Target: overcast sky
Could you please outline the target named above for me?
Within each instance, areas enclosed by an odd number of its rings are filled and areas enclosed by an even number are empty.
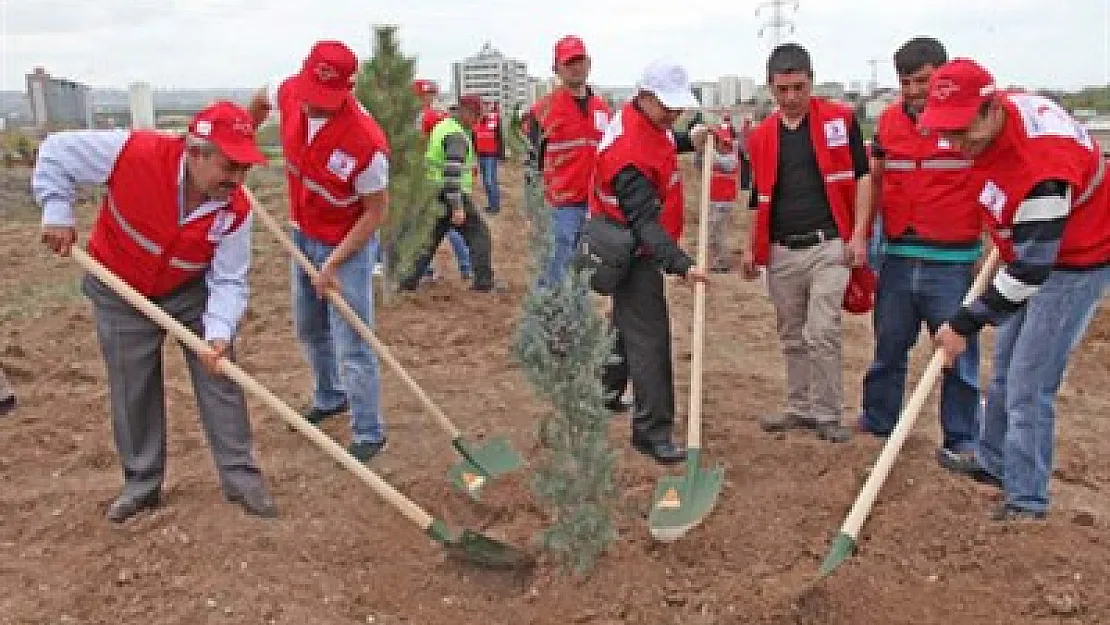
[[[527,61],[531,75],[549,77],[553,41],[569,32],[583,37],[593,57],[593,83],[629,86],[650,59],[667,55],[685,64],[695,79],[713,79],[726,73],[761,78],[771,39],[756,36],[768,13],[756,18],[756,0],[684,0],[677,2],[602,0],[507,1],[415,0],[0,0],[0,89],[24,91],[24,74],[37,64],[50,72],[98,86],[122,87],[139,79],[160,87],[250,87],[295,71],[313,40],[328,38],[344,40],[362,57],[370,51],[370,23],[397,23],[405,52],[418,56],[419,73],[448,85],[450,62],[475,53],[488,39],[506,55]],[[801,0],[799,10],[788,14],[797,26],[787,38],[805,45],[813,56],[818,80],[868,80],[868,58],[878,58],[880,84],[895,84],[891,55],[909,37],[925,34],[941,38],[952,55],[974,56],[988,66],[1002,84],[1067,88],[1110,83],[1110,0]]]

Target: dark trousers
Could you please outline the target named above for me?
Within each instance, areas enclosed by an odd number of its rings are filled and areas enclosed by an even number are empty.
[[[670,323],[662,273],[651,261],[637,257],[632,264],[628,278],[614,293],[611,321],[616,333],[614,356],[603,372],[603,385],[609,395],[618,396],[623,393],[630,377],[634,388],[634,412],[632,422],[632,440],[646,443],[669,441],[672,435],[675,410],[671,348]]]
[[[105,361],[110,391],[114,438],[124,473],[124,494],[139,497],[149,496],[161,490],[166,466],[165,402],[163,383],[162,353],[166,332],[94,277],[87,275],[81,287],[93,304],[98,338]],[[230,378],[210,375],[194,352],[184,351],[202,423],[224,491],[239,492],[263,487],[261,474],[252,456],[252,439],[244,393]],[[153,299],[154,303],[195,333],[202,334],[202,319],[208,292],[203,280],[198,280],[168,295]]]
[[[452,223],[449,208],[444,204],[445,215],[435,223],[429,244],[416,263],[414,271],[399,284],[403,289],[415,289],[430,263],[434,254],[449,230],[453,228],[461,233],[470,251],[472,265],[474,273],[474,286],[492,286],[493,280],[491,238],[488,226],[467,197],[465,204],[466,219],[462,225],[456,226]]]

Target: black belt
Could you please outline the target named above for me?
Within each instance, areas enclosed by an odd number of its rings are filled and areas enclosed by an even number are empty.
[[[803,249],[815,246],[825,241],[839,238],[839,232],[834,228],[822,229],[813,232],[802,234],[787,235],[775,240],[775,243],[789,249]]]

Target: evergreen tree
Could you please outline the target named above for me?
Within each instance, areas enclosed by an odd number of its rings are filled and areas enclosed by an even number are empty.
[[[616,493],[613,477],[617,454],[610,448],[607,433],[610,414],[601,380],[602,367],[611,356],[613,335],[592,304],[587,274],[572,268],[561,283],[549,289],[535,289],[525,300],[513,350],[536,394],[550,403],[550,410],[540,421],[539,436],[544,452],[533,480],[534,491],[552,515],[552,522],[541,537],[541,545],[577,573],[587,572],[616,537],[613,521]],[[525,170],[525,207],[532,226],[530,236],[532,281],[545,264],[552,248],[550,209],[544,205],[542,178],[535,161],[535,152],[521,140],[519,129],[513,129],[514,152],[529,155]]]
[[[387,278],[394,284],[413,270],[416,259],[425,250],[434,224],[440,214],[436,196],[438,189],[428,181],[424,157],[426,145],[418,122],[421,112],[421,103],[412,89],[415,59],[401,55],[395,26],[375,25],[375,49],[372,57],[363,63],[357,78],[356,93],[358,100],[376,120],[387,136],[390,146],[390,207],[386,221],[379,235],[379,242],[383,247]]]

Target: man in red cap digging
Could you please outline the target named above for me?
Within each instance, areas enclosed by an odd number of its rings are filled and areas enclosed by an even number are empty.
[[[320,41],[313,46],[299,73],[286,79],[268,93],[258,93],[251,104],[256,121],[263,120],[271,108],[278,109],[281,141],[286,163],[294,244],[320,271],[315,280],[294,262],[292,286],[294,327],[315,377],[313,401],[303,414],[314,425],[329,417],[351,410],[351,455],[364,462],[378,454],[386,445],[385,427],[380,412],[380,383],[377,356],[325,297],[325,291],[336,289],[364,322],[373,325],[372,270],[376,254],[370,239],[384,219],[388,204],[389,147],[383,131],[351,94],[359,60],[345,44],[337,41]]]
[[[107,191],[88,240],[88,251],[92,257],[208,342],[213,351],[207,357],[185,351],[202,422],[227,500],[241,504],[248,513],[267,518],[277,514],[252,455],[251,433],[243,391],[219,372],[218,358],[233,358],[232,339],[247,302],[251,227],[250,206],[240,187],[249,168],[265,160],[255,143],[254,127],[247,111],[229,102],[218,102],[197,113],[186,136],[176,137],[149,131],[77,131],[52,134],[41,146],[32,179],[33,196],[43,209],[42,241],[54,252],[65,257],[76,240],[74,205],[78,184],[106,184]],[[81,288],[92,302],[97,332],[108,375],[115,441],[125,480],[121,494],[108,507],[107,518],[120,523],[142,510],[159,505],[165,470],[165,410],[161,354],[166,332],[93,276],[85,276]]]
[[[1110,281],[1110,185],[1106,181],[1106,163],[1095,140],[1057,104],[1038,95],[1001,92],[990,73],[969,59],[956,59],[940,67],[930,78],[928,100],[919,125],[947,140],[973,161],[969,174],[979,205],[1004,262],[984,295],[959,310],[934,336],[945,352],[949,366],[967,349],[968,341],[987,324],[998,325],[991,378],[978,453],[981,480],[1003,487],[1006,497],[991,517],[997,521],[1043,519],[1049,507],[1048,483],[1052,472],[1056,398],[1071,352],[1081,340]]]

